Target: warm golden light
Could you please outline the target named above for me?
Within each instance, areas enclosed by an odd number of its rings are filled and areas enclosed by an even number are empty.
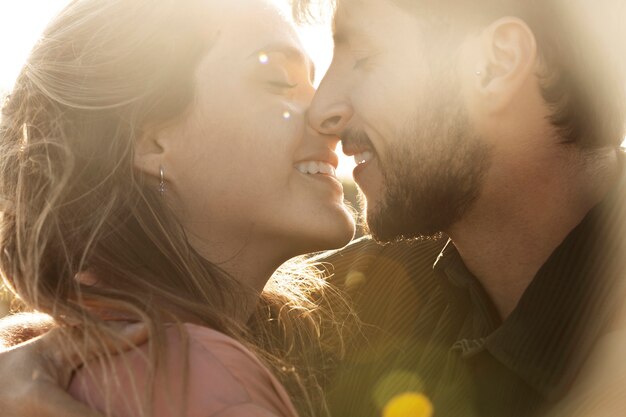
[[[269,61],[269,56],[265,53],[260,53],[258,57],[259,62],[262,64],[267,64]]]
[[[383,410],[383,417],[432,417],[433,413],[433,406],[429,399],[425,395],[418,393],[405,393],[392,398]]]
[[[30,50],[49,20],[62,8],[67,4],[69,0],[22,0],[18,2],[0,2],[0,53],[2,57],[2,65],[0,65],[0,92],[6,92],[10,90],[18,73]],[[316,86],[320,82],[329,65],[332,58],[332,38],[328,24],[319,24],[299,28],[302,41],[316,65]],[[340,153],[340,164],[336,174],[343,178],[351,178],[351,173],[355,166],[353,159]],[[258,59],[261,64],[266,64],[269,60],[268,54],[260,53]],[[288,120],[290,116],[283,115],[284,120]]]
[[[19,1],[6,1],[0,3],[0,53],[2,57],[2,64],[0,68],[0,91],[10,90],[22,66],[34,44],[51,18],[63,8],[70,1],[66,0],[21,0]]]

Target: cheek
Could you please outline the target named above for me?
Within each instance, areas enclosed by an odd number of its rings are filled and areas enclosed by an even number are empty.
[[[400,131],[410,126],[414,127],[417,114],[428,109],[429,103],[424,97],[423,84],[417,70],[412,73],[407,70],[398,71],[395,60],[390,62],[382,63],[364,78],[362,83],[354,90],[353,99],[355,111],[362,119],[364,124],[372,131],[367,133],[379,136],[379,140],[393,142]],[[376,142],[376,137],[371,138]]]
[[[219,216],[226,216],[237,204],[253,208],[268,197],[284,199],[283,191],[288,185],[293,163],[293,156],[300,142],[305,126],[303,109],[285,99],[268,94],[247,82],[245,77],[234,76],[234,70],[227,73],[207,73],[204,83],[200,83],[200,92],[193,112],[186,121],[176,158],[177,172],[176,183],[182,203],[189,215],[202,215],[203,211],[210,210],[212,216],[216,210]]]
[[[303,122],[296,112],[291,111],[291,118],[285,119],[281,113],[275,114],[283,106],[272,106],[271,110],[266,108],[248,111],[246,117],[233,117],[228,111],[213,117],[220,122],[210,126],[200,119],[196,122],[196,128],[191,130],[187,138],[188,148],[183,152],[186,156],[181,162],[182,174],[178,179],[181,197],[190,202],[184,206],[193,206],[195,210],[226,210],[235,205],[252,206],[262,204],[268,200],[284,199],[292,172],[293,156],[303,129]]]

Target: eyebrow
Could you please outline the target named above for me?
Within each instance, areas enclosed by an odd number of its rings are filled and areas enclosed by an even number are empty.
[[[262,53],[271,53],[273,52],[283,54],[288,60],[295,61],[302,63],[309,68],[311,82],[314,82],[315,78],[315,66],[313,61],[300,49],[292,45],[285,43],[271,43],[257,50],[249,55],[247,59],[256,58]]]
[[[344,32],[337,32],[333,31],[333,41],[334,45],[339,45],[347,42],[347,37],[346,37]]]
[[[371,37],[368,31],[363,28],[344,23],[339,29],[333,20],[332,30],[333,40],[334,44],[341,44],[350,42],[355,40],[362,41],[367,40]]]

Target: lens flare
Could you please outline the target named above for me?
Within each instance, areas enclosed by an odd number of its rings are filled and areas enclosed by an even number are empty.
[[[405,393],[392,398],[383,410],[383,417],[433,417],[433,406],[430,400],[424,395],[420,393]]]
[[[259,62],[262,64],[267,64],[269,61],[269,56],[265,53],[261,52],[263,53],[259,53],[258,58]]]

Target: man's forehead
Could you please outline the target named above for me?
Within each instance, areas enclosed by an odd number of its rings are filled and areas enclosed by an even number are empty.
[[[368,2],[368,0],[335,0],[338,7],[344,5],[351,6],[358,6]]]
[[[387,1],[385,0],[337,0],[335,12],[333,19],[333,33],[335,38],[335,42],[340,42],[344,40],[347,35],[356,36],[365,30],[361,18],[367,17],[372,5],[379,1]]]
[[[336,13],[341,12],[348,12],[348,13],[352,11],[361,9],[381,1],[388,1],[386,0],[335,0],[336,8]]]
[[[347,43],[354,43],[358,44],[369,43],[375,39],[380,41],[384,41],[383,34],[396,25],[397,19],[406,13],[398,5],[396,0],[335,0],[335,11],[332,22],[333,36],[336,44]]]

